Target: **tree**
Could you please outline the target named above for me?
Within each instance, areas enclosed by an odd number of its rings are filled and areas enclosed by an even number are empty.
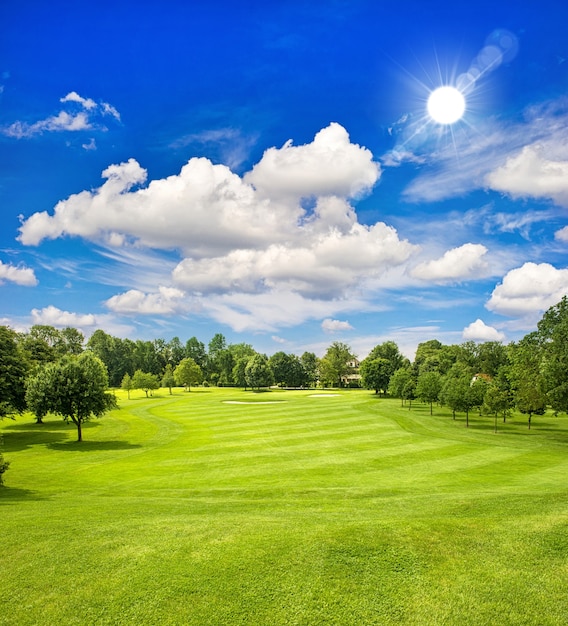
[[[418,378],[416,386],[416,394],[419,399],[430,404],[430,413],[432,416],[433,408],[433,403],[438,400],[442,385],[442,377],[438,372],[432,371],[421,374]]]
[[[191,337],[186,343],[185,348],[185,357],[191,358],[200,366],[203,371],[205,371],[207,366],[207,355],[205,345],[195,337]]]
[[[172,394],[172,387],[176,384],[172,366],[169,362],[166,366],[164,374],[162,378],[161,385],[169,389],[170,396]]]
[[[71,421],[77,426],[78,442],[82,441],[82,425],[93,417],[100,417],[109,410],[117,406],[115,397],[108,392],[108,377],[106,369],[101,360],[90,352],[85,352],[78,356],[66,356],[57,363],[49,364],[28,382],[26,397],[29,407],[39,418],[49,413],[61,415],[66,422]]]
[[[385,386],[383,382],[383,385],[382,389],[386,390],[391,376],[400,368],[410,365],[408,359],[401,354],[397,345],[394,341],[387,341],[374,347],[366,358],[369,360],[380,358],[387,360],[389,365],[384,368],[389,380],[387,382]],[[375,388],[371,386],[370,388]]]
[[[367,389],[374,389],[376,395],[381,391],[386,392],[392,373],[392,365],[390,361],[385,358],[374,358],[368,357],[361,362],[360,370],[362,385]]]
[[[320,362],[320,376],[322,381],[330,383],[341,388],[343,377],[350,373],[352,368],[349,364],[354,358],[351,348],[347,344],[335,341],[328,348],[325,355]]]
[[[245,374],[246,380],[249,386],[254,389],[259,389],[262,387],[268,387],[274,382],[273,373],[269,365],[268,360],[264,355],[256,354],[249,361],[245,369]]]
[[[306,351],[301,355],[300,360],[305,372],[306,376],[306,382],[307,386],[313,386],[317,382],[319,375],[319,360],[315,353],[310,352]]]
[[[138,368],[134,374],[132,378],[132,382],[133,388],[138,389],[142,389],[145,393],[147,398],[149,395],[149,391],[159,389],[160,383],[156,375],[151,373],[144,372]]]
[[[528,415],[528,427],[530,430],[533,414],[541,415],[545,413],[547,398],[545,388],[545,379],[542,373],[542,347],[539,336],[535,331],[527,335],[517,343],[510,345],[509,354],[511,365],[508,369],[515,403],[520,412]]]
[[[131,376],[127,373],[126,373],[123,378],[121,382],[121,387],[122,389],[127,391],[128,399],[130,399],[130,392],[134,387]]]
[[[541,350],[542,364],[543,386],[551,406],[555,411],[568,412],[568,297],[564,296],[561,301],[547,310],[538,324],[538,339]]]
[[[510,412],[511,404],[510,392],[497,380],[493,380],[488,386],[484,398],[483,409],[489,414],[494,416],[494,432],[497,432],[497,418],[499,414],[503,415],[503,421],[505,421],[507,416]]]
[[[405,399],[404,394],[404,389],[409,382],[413,380],[412,372],[409,368],[403,367],[396,370],[389,380],[388,392],[392,397],[401,398],[401,404],[403,404]]]
[[[440,393],[440,399],[443,405],[448,407],[452,410],[453,418],[455,420],[456,411],[466,412],[466,427],[470,426],[468,417],[472,399],[471,390],[471,376],[468,375],[454,376],[447,375]]]
[[[235,384],[240,387],[247,388],[246,368],[249,362],[252,357],[243,356],[238,359],[234,365],[232,374]]]
[[[296,355],[283,353],[285,352],[280,351],[271,356],[269,360],[269,364],[273,372],[275,382],[281,386],[290,387],[303,387],[307,382],[307,376],[304,368],[300,360]]]
[[[187,357],[181,361],[174,371],[173,375],[178,385],[185,387],[187,391],[191,391],[191,385],[193,385],[201,383],[203,379],[202,371],[198,364],[191,358]]]
[[[0,419],[15,413],[21,413],[26,409],[25,392],[25,381],[28,371],[28,363],[25,355],[19,344],[18,334],[7,326],[0,326]]]

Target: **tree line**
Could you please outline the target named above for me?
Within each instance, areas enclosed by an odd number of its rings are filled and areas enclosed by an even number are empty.
[[[452,413],[465,412],[467,425],[470,411],[476,407],[493,416],[506,419],[514,407],[527,415],[530,429],[532,416],[544,413],[549,405],[555,412],[568,412],[568,297],[564,298],[544,314],[535,331],[506,346],[500,342],[467,342],[457,345],[445,345],[436,339],[419,343],[413,363],[403,356],[395,342],[387,341],[374,347],[360,365],[349,345],[338,341],[331,343],[322,359],[308,351],[299,356],[281,351],[269,357],[259,353],[248,343],[229,344],[221,333],[216,333],[207,346],[194,336],[184,343],[177,337],[150,341],[122,339],[97,329],[87,341],[76,328],[57,329],[46,325],[33,325],[27,333],[18,333],[6,326],[0,326],[0,419],[30,410],[40,424],[47,413],[55,413],[76,425],[80,441],[82,424],[93,416],[99,416],[117,404],[109,388],[142,389],[149,395],[153,389],[183,386],[189,391],[193,385],[231,385],[254,389],[275,385],[297,388],[313,386],[359,386],[398,398],[410,407],[415,399],[429,403],[431,412],[436,402],[452,409]],[[0,479],[8,464],[0,457]]]

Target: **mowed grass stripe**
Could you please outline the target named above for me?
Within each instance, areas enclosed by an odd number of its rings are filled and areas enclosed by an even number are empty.
[[[367,392],[343,392],[336,398],[309,398],[307,392],[256,393],[214,389],[169,393],[163,389],[151,399],[133,393],[130,401],[119,391],[121,408],[86,429],[83,449],[74,442],[75,430],[49,418],[44,431],[24,421],[0,424],[12,464],[0,497],[4,542],[0,557],[0,624],[186,624],[190,625],[279,624],[458,624],[471,625],[564,624],[568,608],[566,585],[568,497],[563,420],[545,415],[529,434],[518,416],[501,433],[493,436],[491,420],[471,419],[475,427],[465,430],[462,415],[454,422],[447,412],[417,404],[411,411]],[[252,397],[286,399],[275,405],[225,405],[222,400]]]

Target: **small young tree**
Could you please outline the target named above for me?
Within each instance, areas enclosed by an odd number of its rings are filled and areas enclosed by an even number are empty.
[[[127,391],[127,394],[129,400],[130,398],[130,391],[134,388],[131,376],[127,373],[125,373],[121,383],[121,387],[122,389]]]
[[[434,371],[422,373],[418,378],[416,388],[416,394],[419,399],[430,404],[430,415],[433,411],[432,407],[434,402],[438,401],[439,396],[442,386],[442,377],[438,372]]]
[[[132,382],[133,388],[138,389],[142,389],[145,393],[148,398],[149,396],[149,391],[159,389],[160,385],[158,378],[153,374],[144,372],[141,370],[136,370],[132,378]]]
[[[187,391],[191,391],[191,385],[202,383],[203,377],[202,370],[193,359],[188,357],[181,361],[174,371],[174,378],[178,385],[185,387]]]
[[[175,386],[175,379],[172,366],[169,362],[166,366],[164,374],[161,383],[162,387],[168,388],[171,396],[172,394],[172,387]]]
[[[403,405],[405,398],[403,393],[406,385],[412,380],[412,373],[410,369],[403,367],[396,370],[389,380],[388,392],[392,397],[401,398],[401,405]]]

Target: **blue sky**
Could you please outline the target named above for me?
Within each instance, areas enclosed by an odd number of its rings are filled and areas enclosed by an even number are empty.
[[[206,343],[219,331],[231,342],[248,342],[263,353],[315,351],[320,356],[332,341],[346,341],[361,358],[376,344],[391,339],[410,357],[418,343],[435,337],[444,343],[516,339],[534,329],[543,312],[568,292],[567,246],[568,242],[568,4],[560,1],[476,3],[340,1],[315,2],[40,2],[5,0],[0,6],[0,323],[22,331],[34,324],[79,327],[87,337],[98,327],[116,336],[147,339],[196,336]],[[443,84],[457,87],[466,99],[464,116],[452,124],[437,123],[427,112],[428,95]]]

